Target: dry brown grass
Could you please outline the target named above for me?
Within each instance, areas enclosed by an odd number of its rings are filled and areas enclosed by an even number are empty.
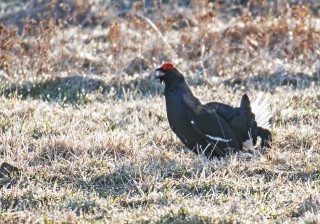
[[[163,3],[154,5],[148,1],[134,3],[130,10],[122,1],[108,3],[65,0],[63,5],[47,0],[40,1],[28,0],[28,10],[19,11],[19,1],[5,3],[8,10],[0,16],[0,126],[0,162],[7,162],[19,168],[21,172],[0,179],[0,223],[82,223],[89,222],[126,223],[142,222],[161,223],[231,223],[320,222],[319,166],[320,162],[320,93],[319,89],[320,23],[317,3],[297,5],[283,1],[275,3],[267,1],[252,2],[246,5],[240,5],[230,0],[220,4],[201,1],[171,5]],[[173,61],[185,75],[195,94],[204,102],[216,100],[237,106],[244,91],[254,98],[260,90],[271,96],[272,117],[273,147],[265,153],[257,149],[250,158],[238,154],[211,161],[193,154],[174,136],[168,125],[161,85],[154,80],[151,72],[164,61]]]

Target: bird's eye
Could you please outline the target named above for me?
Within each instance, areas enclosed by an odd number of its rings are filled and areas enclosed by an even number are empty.
[[[155,71],[155,74],[158,76],[163,76],[164,74],[164,72],[160,71]]]
[[[160,79],[159,78],[164,76],[166,74],[163,72],[159,71],[155,71],[155,75],[156,79]]]

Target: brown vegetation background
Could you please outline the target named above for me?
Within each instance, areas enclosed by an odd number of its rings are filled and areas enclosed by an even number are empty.
[[[319,87],[320,69],[320,4],[316,1],[253,1],[237,0],[215,1],[166,1],[32,0],[14,1],[5,0],[0,2],[0,161],[18,167],[0,176],[0,222],[62,223],[109,222],[132,223],[137,222],[166,223],[254,222],[261,223],[288,222],[320,222],[319,168],[320,94]],[[242,94],[247,92],[253,100],[260,91],[269,97],[273,114],[271,122],[274,141],[272,148],[265,153],[258,148],[253,154],[233,155],[223,159],[210,161],[189,152],[172,133],[167,123],[164,100],[161,93],[163,88],[154,78],[153,70],[165,61],[171,61],[186,77],[193,91],[204,102],[214,100],[238,106]]]

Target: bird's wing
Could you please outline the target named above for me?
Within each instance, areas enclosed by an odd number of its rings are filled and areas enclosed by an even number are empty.
[[[235,134],[239,142],[243,142],[246,149],[247,148],[252,148],[256,144],[257,138],[257,133],[255,120],[254,115],[251,111],[250,106],[250,102],[247,96],[245,94],[241,101],[241,107],[234,107],[221,103],[215,102],[211,102],[205,105],[210,108],[215,110],[217,114],[223,118],[231,128]]]
[[[225,119],[228,124],[233,128],[234,127],[238,129],[239,127],[243,129],[244,128],[248,128],[248,125],[250,121],[250,119],[254,119],[254,116],[251,111],[250,101],[247,95],[245,94],[244,94],[241,100],[240,107],[232,107],[232,106],[221,103],[215,102],[211,102],[205,105],[210,108],[215,110],[218,115]],[[236,131],[240,131],[242,130],[238,130]]]
[[[239,146],[238,140],[230,127],[223,118],[213,112],[208,112],[203,110],[198,113],[188,113],[188,117],[193,128],[198,134],[208,142],[213,144],[219,146],[219,148],[227,148],[242,149],[241,145]]]
[[[247,114],[249,113],[246,113],[245,109],[240,107],[240,108],[233,107],[222,103],[214,102],[212,102],[205,105],[214,110],[218,115],[224,119],[234,132],[238,138],[239,141],[245,140],[244,139],[247,135],[247,133],[250,127],[250,115]]]
[[[215,110],[217,114],[227,121],[227,122],[231,121],[235,118],[239,117],[240,113],[241,113],[240,108],[238,108],[232,107],[232,106],[217,102],[211,102],[206,104],[206,106],[210,108]]]

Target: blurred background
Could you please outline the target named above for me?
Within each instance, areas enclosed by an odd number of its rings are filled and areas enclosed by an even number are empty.
[[[260,80],[270,88],[280,85],[306,85],[319,80],[319,47],[320,41],[319,32],[320,28],[319,11],[320,4],[316,1],[263,0],[255,1],[238,0],[212,1],[203,0],[195,1],[148,0],[144,1],[60,0],[2,0],[0,4],[0,39],[1,43],[0,68],[1,79],[13,78],[79,75],[113,76],[120,80],[125,76],[148,75],[164,61],[171,61],[187,75],[204,80],[221,78],[229,84],[233,85],[246,84],[262,86]]]
[[[0,0],[0,165],[0,223],[7,223],[216,223],[320,223],[319,165],[320,161],[320,93],[319,89],[320,69],[320,36],[319,1],[287,0],[227,0],[223,1],[187,0],[150,0],[140,1],[118,0]],[[185,148],[170,129],[167,119],[162,85],[154,79],[153,71],[166,61],[171,61],[185,76],[193,92],[203,102],[217,101],[238,106],[242,94],[247,93],[253,102],[261,91],[270,101],[272,113],[271,126],[273,137],[272,149],[266,151],[258,149],[245,158],[238,154],[219,160],[209,161]]]

